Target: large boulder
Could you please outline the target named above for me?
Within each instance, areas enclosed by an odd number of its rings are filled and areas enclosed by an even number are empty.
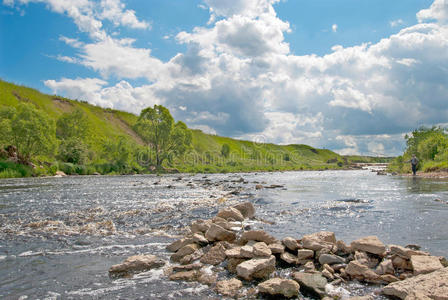
[[[226,258],[226,249],[222,243],[218,243],[218,244],[212,247],[208,252],[204,254],[200,260],[201,263],[213,265],[217,265],[223,262]]]
[[[383,293],[387,295],[397,297],[401,299],[428,299],[448,300],[448,267],[427,274],[423,274],[400,281],[392,283],[383,288]],[[420,295],[420,297],[416,297],[415,295]]]
[[[391,255],[397,255],[401,257],[406,259],[410,259],[412,255],[429,255],[429,253],[421,251],[403,247],[398,245],[389,245]]]
[[[264,231],[262,230],[252,230],[250,231],[245,231],[242,235],[240,239],[240,244],[244,244],[251,240],[261,242],[265,242],[263,243],[270,244],[276,243],[279,241]]]
[[[273,278],[259,284],[258,289],[259,293],[267,294],[275,296],[279,295],[287,298],[296,297],[298,296],[300,286],[296,281],[288,279],[277,278]]]
[[[235,278],[231,278],[233,279],[218,281],[216,284],[216,291],[220,294],[225,295],[223,296],[233,297],[237,296],[238,292],[242,287],[243,285],[241,281]]]
[[[265,278],[269,276],[275,269],[275,256],[272,255],[268,258],[254,258],[247,261],[241,263],[236,267],[237,275],[247,280],[251,280],[254,278]]]
[[[303,236],[302,240],[302,244],[304,248],[316,251],[318,251],[324,248],[332,249],[334,246],[335,248],[336,240],[334,232],[322,231],[320,232],[319,232]]]
[[[255,213],[255,209],[252,203],[250,202],[245,202],[236,205],[232,207],[236,209],[242,214],[244,218],[250,218],[254,217]]]
[[[127,258],[124,262],[120,264],[114,265],[109,269],[109,275],[116,277],[128,276],[135,273],[146,271],[151,269],[156,268],[162,267],[165,263],[164,261],[153,255],[136,255]]]
[[[384,244],[375,236],[369,236],[356,240],[351,243],[351,247],[352,251],[356,251],[357,250],[366,252],[380,256],[385,256],[386,252],[386,248]]]
[[[428,256],[414,255],[412,256],[411,257],[411,263],[413,270],[414,275],[424,274],[432,272],[436,270],[442,269],[443,267],[438,257],[432,256]]]
[[[217,217],[220,217],[226,220],[243,221],[244,219],[244,217],[238,209],[232,207],[228,207],[223,209],[218,212]]]
[[[210,242],[217,241],[226,241],[230,242],[234,241],[236,237],[235,233],[224,228],[216,224],[212,224],[208,230],[206,231],[205,236]]]
[[[325,296],[325,287],[327,284],[327,279],[319,273],[312,273],[294,272],[292,278],[300,284],[300,289],[303,293],[308,294],[322,298]]]

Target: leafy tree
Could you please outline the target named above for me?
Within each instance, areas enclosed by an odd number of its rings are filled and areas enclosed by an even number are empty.
[[[227,158],[229,157],[230,151],[230,146],[227,144],[223,144],[221,150],[222,157],[223,156]]]
[[[132,157],[133,151],[132,147],[124,136],[119,136],[116,140],[112,141],[113,140],[107,140],[103,145],[103,150],[104,156],[109,163],[113,164],[122,172],[128,170],[132,163]]]
[[[69,138],[63,140],[59,146],[59,152],[58,156],[62,161],[77,164],[85,164],[87,160],[88,150],[85,144],[78,138]]]
[[[1,129],[0,139],[5,143],[11,144],[17,147],[18,156],[21,158],[22,162],[29,162],[32,156],[37,155],[42,155],[53,154],[56,147],[55,128],[54,121],[44,112],[35,108],[32,104],[26,104],[22,103],[16,108],[1,109],[0,113],[2,130]]]
[[[152,151],[157,169],[161,168],[163,161],[182,154],[190,147],[192,138],[191,132],[183,122],[174,123],[174,120],[168,109],[160,105],[154,105],[154,108],[149,107],[143,110],[134,128]]]
[[[65,113],[57,120],[56,127],[56,134],[59,139],[68,139],[73,138],[84,139],[87,134],[89,126],[89,121],[85,113],[82,110],[78,109],[70,113]]]

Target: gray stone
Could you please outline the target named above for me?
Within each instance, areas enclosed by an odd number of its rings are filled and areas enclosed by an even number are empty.
[[[346,262],[345,259],[339,256],[330,254],[323,254],[319,256],[319,263],[322,265],[326,264],[330,265],[337,264],[342,264]]]
[[[297,297],[299,292],[300,286],[296,281],[288,279],[277,278],[273,278],[259,284],[258,289],[259,293],[267,294],[275,296],[278,295],[286,297],[286,298]]]
[[[295,272],[292,278],[300,284],[300,290],[306,293],[310,293],[321,298],[325,296],[325,287],[327,283],[327,279],[319,273],[307,273]]]

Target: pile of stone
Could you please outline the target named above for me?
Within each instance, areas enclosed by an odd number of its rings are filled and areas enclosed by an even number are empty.
[[[252,296],[263,294],[287,297],[296,297],[301,293],[312,297],[333,299],[335,289],[330,287],[352,280],[384,285],[383,294],[405,299],[448,299],[448,271],[446,260],[441,257],[436,257],[415,248],[392,245],[386,246],[375,236],[369,236],[354,241],[348,246],[343,241],[337,240],[334,233],[325,231],[306,235],[299,239],[289,237],[279,240],[262,230],[245,230],[244,219],[254,218],[255,210],[251,203],[247,202],[220,210],[212,220],[196,220],[191,225],[189,234],[167,246],[167,250],[174,252],[170,259],[173,264],[168,273],[170,280],[195,281],[211,286],[220,294],[231,297]],[[218,281],[218,276],[212,269],[221,267],[227,269],[231,279]],[[119,264],[111,268],[110,273],[115,275],[115,270],[127,274]],[[256,288],[242,290],[244,281],[252,283]],[[151,257],[153,265],[163,265],[155,257]],[[293,272],[278,272],[283,268],[289,268]],[[371,295],[352,299],[373,299]]]

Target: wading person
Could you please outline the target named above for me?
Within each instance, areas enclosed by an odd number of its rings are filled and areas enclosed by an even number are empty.
[[[411,163],[412,170],[414,177],[416,174],[417,167],[418,163],[418,160],[414,153],[411,159],[409,162]]]

